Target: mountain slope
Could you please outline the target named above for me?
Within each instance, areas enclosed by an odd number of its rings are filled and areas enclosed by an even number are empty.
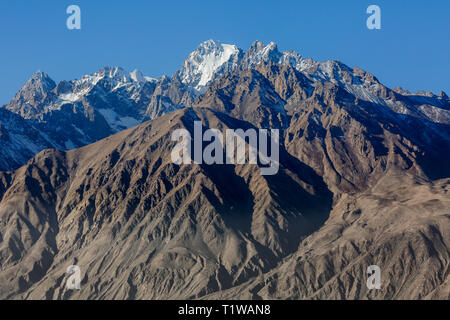
[[[54,146],[49,138],[37,128],[18,115],[7,110],[0,108],[0,147],[2,151],[0,158],[0,169],[6,169],[17,168],[21,166],[37,153],[44,149],[49,148]]]
[[[274,43],[266,45],[256,41],[247,52],[215,41],[207,41],[188,57],[181,70],[171,77],[147,78],[137,71],[129,73],[119,68],[105,68],[80,80],[54,82],[40,71],[22,88],[10,104],[0,110],[0,143],[4,150],[0,158],[0,168],[19,169],[0,173],[0,299],[220,299],[449,299],[450,101],[446,94],[415,93],[385,87],[372,74],[336,61],[316,62],[293,52],[280,52]],[[280,129],[280,170],[275,176],[262,176],[258,165],[176,165],[170,160],[174,145],[170,133],[183,127],[193,134],[194,121],[202,121],[203,129]],[[382,290],[369,292],[366,287],[366,268],[374,263],[382,268]],[[83,276],[80,292],[65,289],[66,268],[73,264],[80,266]]]
[[[450,177],[450,167],[447,162],[450,157],[450,125],[442,123],[429,121],[418,114],[407,114],[399,113],[384,104],[361,100],[338,84],[330,81],[312,81],[307,76],[290,66],[269,63],[260,65],[249,71],[235,71],[217,80],[194,102],[194,106],[206,106],[227,113],[236,118],[245,120],[260,128],[281,128],[285,147],[292,155],[313,168],[327,183],[334,192],[349,192],[362,191],[382,176],[391,168],[396,168],[414,173],[419,176],[435,179]]]
[[[279,175],[271,179],[261,176],[257,165],[218,166],[174,165],[170,159],[171,145],[169,132],[178,127],[192,128],[192,120],[198,118],[214,127],[241,128],[244,124],[228,116],[205,109],[187,109],[145,124],[81,149],[67,152],[43,151],[13,175],[0,203],[1,231],[0,261],[2,286],[0,294],[1,298],[54,298],[69,297],[70,292],[60,292],[61,277],[68,263],[82,264],[86,273],[84,285],[89,288],[78,298],[165,298],[201,296],[218,289],[241,283],[251,276],[273,267],[277,260],[293,251],[303,236],[309,234],[325,221],[331,206],[331,194],[317,175],[284,152],[280,158],[281,167]]]
[[[65,152],[50,150],[42,152],[11,176],[4,176],[0,212],[1,222],[0,270],[2,298],[93,299],[241,298],[314,299],[448,298],[449,232],[449,179],[433,182],[392,166],[375,184],[361,192],[341,194],[332,204],[331,194],[318,175],[282,149],[280,174],[273,177],[262,177],[255,165],[222,166],[190,165],[175,166],[170,159],[170,132],[178,127],[192,130],[192,121],[199,120],[210,127],[243,128],[252,126],[211,109],[191,108],[176,112],[77,150]],[[365,268],[373,263],[383,269],[383,291],[367,292],[365,286]],[[69,264],[78,264],[83,270],[82,291],[65,290],[65,270]]]
[[[274,269],[239,286],[205,296],[205,299],[380,299],[386,300],[399,299],[435,299],[448,300],[450,296],[449,270],[450,198],[450,179],[445,179],[431,183],[397,171],[392,171],[371,189],[360,194],[344,197],[335,205],[328,221],[319,231],[302,241],[297,251],[284,260]],[[366,286],[367,274],[366,270],[369,265],[378,265],[381,270],[381,289],[369,291]]]

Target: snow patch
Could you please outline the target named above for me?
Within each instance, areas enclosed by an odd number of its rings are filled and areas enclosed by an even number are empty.
[[[194,84],[194,89],[199,90],[211,81],[216,73],[223,65],[232,60],[231,58],[239,53],[239,49],[234,45],[224,44],[220,42],[209,40],[198,47],[188,58],[184,63],[182,78],[182,82],[186,84]]]
[[[120,116],[114,111],[110,109],[98,109],[98,111],[105,119],[110,127],[114,130],[118,132],[119,131],[133,127],[142,123],[138,120],[132,117],[128,116]]]

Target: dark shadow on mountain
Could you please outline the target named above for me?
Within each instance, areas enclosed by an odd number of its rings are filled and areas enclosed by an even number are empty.
[[[299,211],[302,217],[294,216],[288,216],[290,228],[285,235],[287,240],[286,249],[289,252],[296,250],[301,240],[316,231],[328,220],[333,204],[333,194],[329,189],[321,177],[315,173],[313,169],[288,153],[284,148],[280,146],[280,169],[277,175],[269,176],[265,176],[274,193],[278,195],[285,211],[292,212]]]
[[[237,175],[233,165],[227,165],[201,165],[202,168],[218,190],[223,200],[222,203],[211,190],[204,188],[202,191],[214,207],[220,214],[227,226],[236,231],[249,235],[251,231],[252,216],[253,212],[254,198],[243,178]]]
[[[277,231],[284,243],[281,244],[285,252],[292,252],[297,249],[299,242],[305,237],[319,229],[328,218],[332,208],[333,195],[321,177],[310,167],[288,153],[284,146],[280,145],[280,165],[279,172],[272,176],[264,176],[268,183],[272,196],[281,207],[289,224],[287,230],[278,229]],[[225,222],[241,231],[249,232],[251,224],[251,214],[253,210],[253,197],[244,179],[236,175],[233,165],[201,165],[222,193],[230,195],[229,199],[234,199],[224,204],[220,204],[214,195],[210,192],[209,199],[223,211]],[[246,130],[250,129],[259,130],[254,125],[242,120],[238,120],[218,111],[208,109],[222,122],[230,128]],[[239,205],[244,204],[238,212],[244,215],[236,220],[236,215],[227,208]],[[185,123],[187,129],[191,132],[193,125]],[[277,224],[274,220],[273,227],[277,229]],[[280,136],[280,144],[285,140]],[[230,186],[232,190],[227,189],[223,186]]]
[[[422,118],[418,118],[410,115],[396,113],[387,107],[382,105],[362,101],[361,106],[367,112],[373,116],[373,120],[364,119],[364,123],[367,128],[374,128],[374,126],[381,128],[380,123],[383,123],[384,129],[394,134],[399,135],[407,139],[421,149],[415,152],[415,160],[428,178],[432,180],[436,180],[450,177],[450,125],[430,121]],[[349,111],[354,115],[358,115],[360,113],[353,111]]]

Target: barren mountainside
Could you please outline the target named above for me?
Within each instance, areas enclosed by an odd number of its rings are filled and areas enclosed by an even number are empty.
[[[372,74],[336,61],[316,62],[293,52],[279,52],[274,42],[266,46],[256,41],[246,53],[234,46],[208,40],[189,56],[182,69],[170,78],[150,79],[137,72],[129,73],[117,68],[108,68],[79,80],[57,84],[42,73],[30,80],[9,105],[1,109],[0,143],[8,148],[0,164],[13,170],[0,172],[0,299],[450,299],[450,102],[446,94],[416,93],[384,87]],[[170,138],[174,130],[184,128],[193,134],[194,121],[201,121],[203,129],[280,129],[280,169],[277,175],[263,177],[257,164],[236,165],[174,164],[170,155],[176,143]],[[367,267],[377,264],[382,272],[381,290],[367,290]],[[81,290],[68,290],[66,268],[71,265],[79,266],[82,273]],[[20,159],[16,157],[17,143],[11,143],[20,136],[36,138]],[[57,126],[73,128],[74,135],[65,129],[58,137]],[[73,144],[63,147],[68,138]]]

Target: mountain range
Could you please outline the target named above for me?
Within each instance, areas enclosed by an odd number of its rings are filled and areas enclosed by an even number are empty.
[[[265,45],[256,40],[246,52],[235,46],[211,40],[201,44],[182,64],[182,68],[170,77],[150,78],[136,70],[130,73],[118,67],[106,67],[79,80],[55,82],[41,70],[31,77],[8,104],[0,108],[0,225],[0,298],[14,299],[449,299],[450,210],[450,99],[445,93],[409,92],[400,88],[387,88],[371,73],[332,60],[323,62],[306,59],[296,52],[280,52],[274,42]],[[261,176],[257,165],[177,165],[171,162],[170,153],[174,146],[170,133],[180,128],[193,132],[193,121],[201,121],[204,128],[233,129],[244,128],[275,128],[280,130],[280,170],[276,176]],[[81,291],[65,289],[66,267],[73,264],[80,266],[83,274]],[[366,270],[369,265],[379,265],[382,271],[382,289],[368,291]]]
[[[450,123],[449,97],[442,91],[439,96],[424,92],[413,94],[399,88],[391,90],[382,85],[374,76],[357,68],[352,69],[337,61],[316,62],[311,59],[305,59],[296,52],[280,52],[274,42],[265,45],[257,41],[245,52],[233,45],[228,45],[217,41],[210,40],[201,44],[183,63],[182,68],[170,77],[164,76],[157,79],[143,76],[138,70],[128,72],[119,67],[105,67],[93,74],[84,76],[79,80],[63,81],[57,84],[45,73],[41,71],[36,72],[17,93],[10,103],[0,108],[0,143],[4,152],[0,156],[0,170],[13,170],[18,168],[39,151],[48,148],[68,150],[86,145],[136,125],[182,108],[198,105],[208,89],[213,90],[212,86],[217,79],[227,73],[255,70],[259,64],[279,64],[299,72],[311,90],[314,83],[329,82],[336,84],[359,100],[371,102],[387,107],[397,113],[414,116],[432,122],[446,124]],[[290,97],[288,92],[267,102],[273,106],[294,104],[303,97]],[[273,84],[263,84],[263,90],[273,90]]]

